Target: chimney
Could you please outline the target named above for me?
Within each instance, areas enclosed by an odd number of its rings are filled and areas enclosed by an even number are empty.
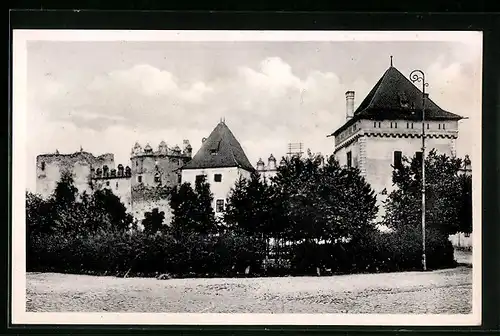
[[[350,120],[353,116],[354,110],[354,102],[355,92],[353,91],[348,91],[345,93],[346,97],[346,120]]]

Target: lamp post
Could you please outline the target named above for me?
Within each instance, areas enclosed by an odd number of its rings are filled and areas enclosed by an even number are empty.
[[[422,188],[421,186],[422,200],[421,208],[422,216],[422,262],[423,270],[426,271],[427,270],[426,259],[426,227],[425,204],[426,193],[425,180],[425,105],[426,99],[425,88],[429,85],[425,80],[425,73],[421,70],[413,70],[410,74],[410,80],[415,83],[416,82],[422,82]]]

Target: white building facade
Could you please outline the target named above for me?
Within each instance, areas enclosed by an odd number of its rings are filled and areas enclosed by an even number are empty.
[[[202,146],[190,162],[185,165],[182,169],[181,177],[182,183],[189,183],[194,187],[196,183],[197,179],[204,177],[206,182],[210,183],[210,188],[213,195],[213,203],[212,205],[216,215],[222,215],[232,188],[240,178],[250,178],[251,173],[255,170],[249,161],[240,144],[225,123],[221,121],[207,138],[203,140]]]
[[[462,117],[442,109],[425,94],[425,119],[422,125],[423,93],[392,65],[384,74],[355,111],[354,106],[355,92],[351,91],[346,92],[346,122],[332,134],[335,139],[335,146],[334,155],[341,165],[357,167],[376,193],[379,205],[384,201],[389,193],[394,189],[392,179],[393,167],[398,165],[404,157],[422,157],[422,127],[425,127],[425,143],[426,153],[434,149],[439,153],[456,156],[455,146],[458,135],[458,123]],[[453,238],[452,242],[465,243],[466,239],[457,238]],[[383,217],[383,207],[379,206],[378,219]]]

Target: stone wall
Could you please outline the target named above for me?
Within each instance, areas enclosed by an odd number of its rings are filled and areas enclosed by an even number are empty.
[[[58,181],[60,181],[63,172],[70,172],[73,176],[75,185],[80,192],[86,191],[90,193],[90,178],[91,168],[104,165],[108,165],[110,168],[114,168],[114,154],[106,154],[96,157],[90,153],[81,151],[71,154],[46,154],[37,156],[37,179],[36,192],[43,197],[48,197],[53,193]]]

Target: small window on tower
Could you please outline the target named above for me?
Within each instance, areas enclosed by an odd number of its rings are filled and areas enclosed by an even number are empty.
[[[469,238],[470,237],[470,233],[466,233],[468,232],[464,233],[464,237]]]
[[[219,199],[217,200],[216,201],[216,212],[218,212],[219,213],[224,211],[224,199]]]
[[[412,122],[411,125],[411,129],[413,129],[414,124]]]
[[[429,123],[427,123],[427,129],[429,129]]]
[[[221,182],[222,178],[222,174],[214,174],[214,182]]]
[[[178,183],[181,184],[182,182],[182,176],[179,174],[177,178]]]
[[[116,189],[118,189],[119,185],[118,181],[117,183],[116,181]]]
[[[377,122],[374,122],[374,128],[378,127],[377,126]]]
[[[142,176],[137,176],[137,181],[138,183],[142,183]]]
[[[378,128],[382,127],[381,126],[381,122],[378,122]]]
[[[348,167],[352,167],[352,152],[350,151],[348,152],[347,153],[347,165]]]
[[[438,124],[438,129],[441,129],[441,124]]]
[[[400,151],[394,151],[394,161],[393,163],[395,168],[400,168],[402,165],[402,152]]]
[[[110,186],[110,182],[108,180],[106,183],[106,186]]]
[[[419,164],[420,166],[422,162],[422,152],[418,151],[415,154],[415,158],[416,160]]]
[[[394,125],[395,128],[397,128],[397,122],[395,122]]]
[[[44,171],[45,169],[45,162],[41,162],[41,170]]]
[[[445,130],[445,124],[443,124],[443,130]]]
[[[407,130],[409,127],[409,123],[407,121]]]

